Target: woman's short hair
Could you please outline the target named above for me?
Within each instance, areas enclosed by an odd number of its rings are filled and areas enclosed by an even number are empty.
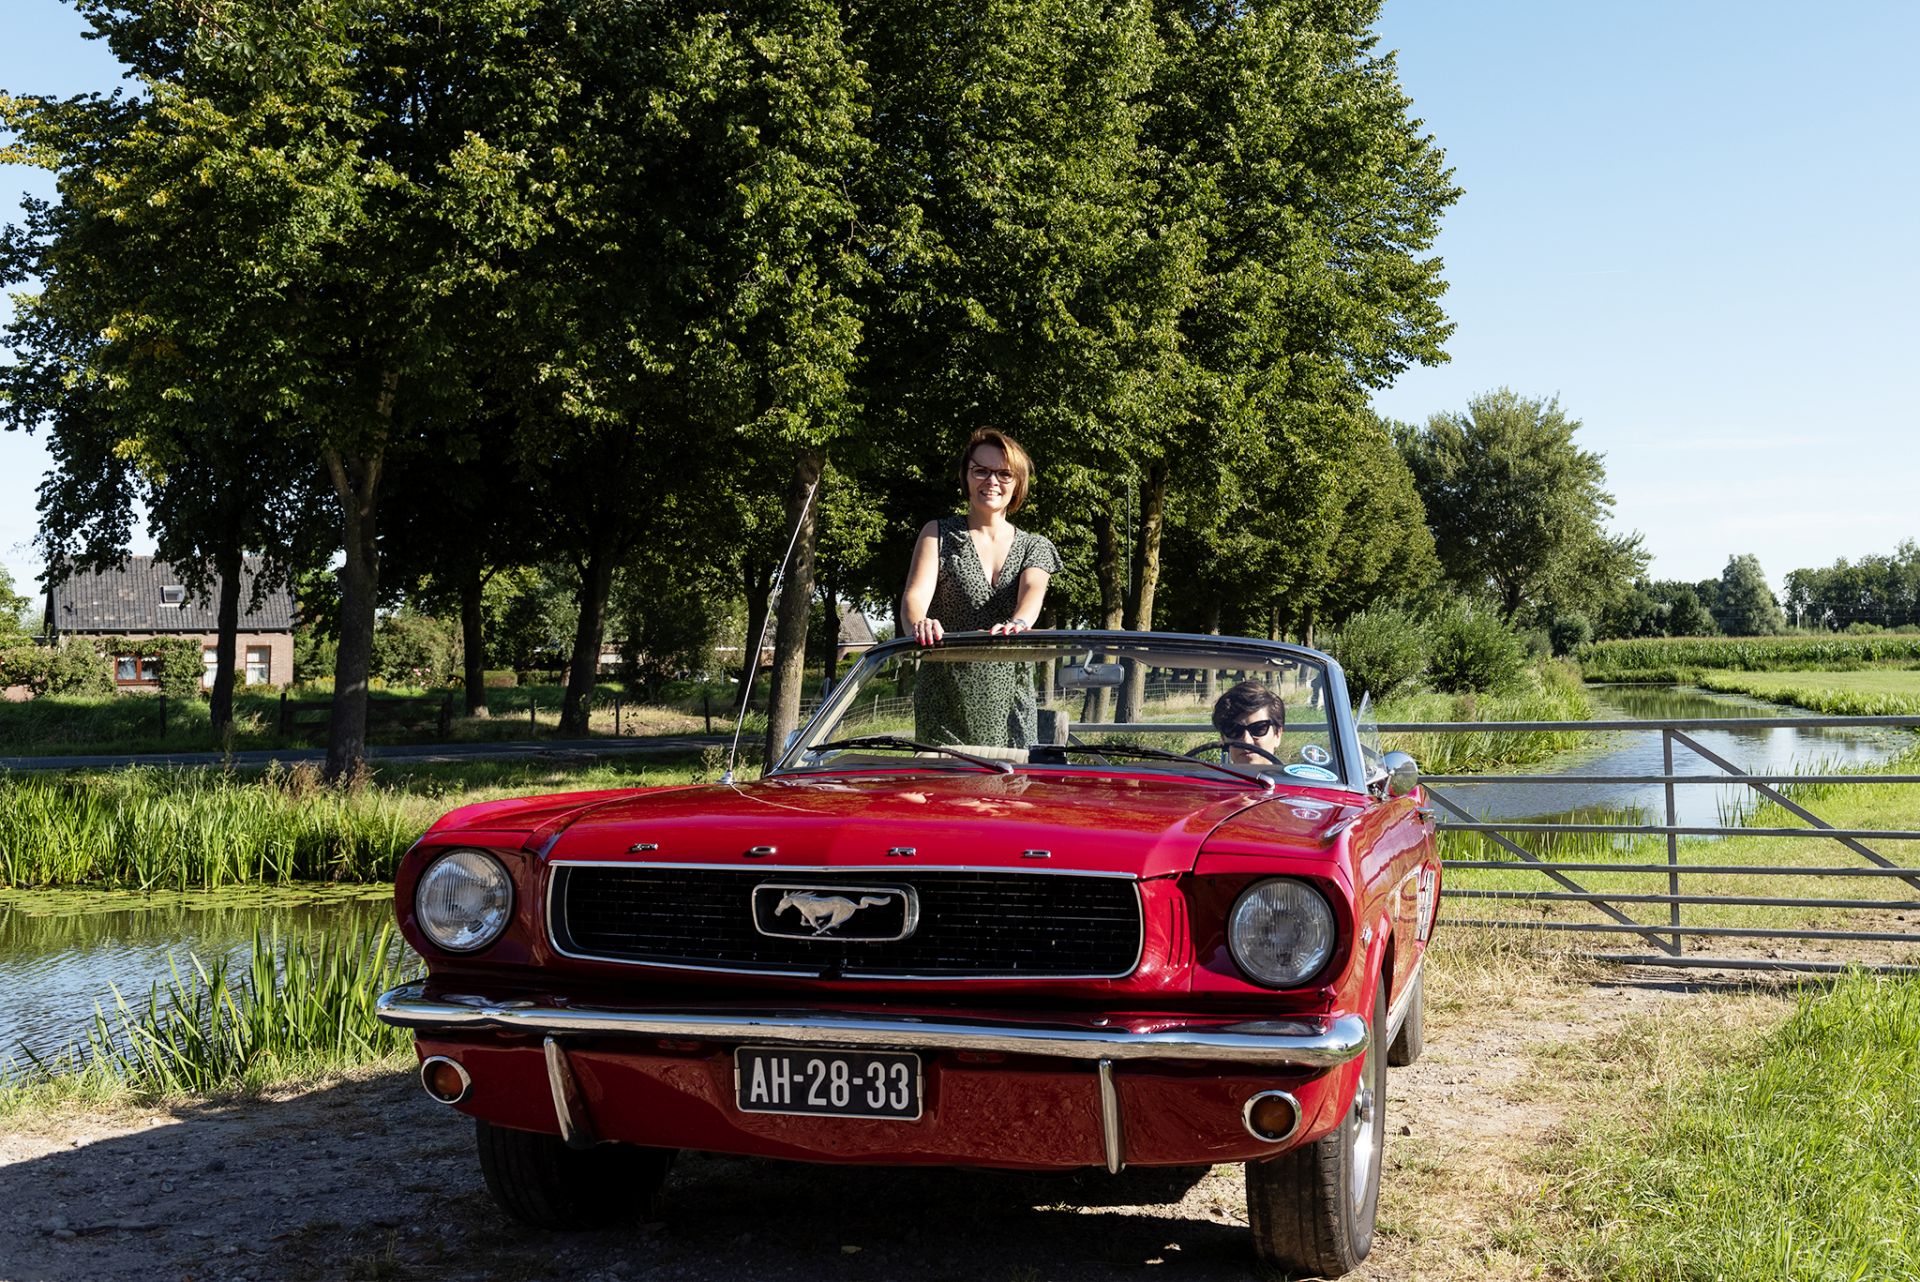
[[[1006,459],[1007,467],[1014,475],[1013,493],[1008,508],[1009,514],[1020,511],[1027,496],[1032,468],[1030,457],[1014,439],[997,429],[985,428],[974,431],[969,439],[961,457],[959,468],[963,493],[970,492],[969,470],[972,465],[974,451],[982,445],[991,445],[1001,450]]]
[[[1218,698],[1212,712],[1212,724],[1224,739],[1230,727],[1243,722],[1255,713],[1268,713],[1282,729],[1285,724],[1285,706],[1280,696],[1267,686],[1247,679],[1231,687]]]

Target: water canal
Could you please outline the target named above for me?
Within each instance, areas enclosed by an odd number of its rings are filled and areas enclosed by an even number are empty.
[[[223,959],[242,972],[251,964],[254,938],[330,935],[349,937],[392,919],[390,886],[336,886],[232,888],[214,892],[159,892],[56,891],[0,892],[0,1061],[23,1061],[23,1049],[44,1058],[85,1039],[96,1005],[112,1014],[115,988],[135,1010],[144,1006],[155,984],[164,985],[176,965],[184,977],[192,974],[192,959]]]
[[[0,892],[0,1064],[19,1059],[22,1046],[43,1057],[84,1039],[96,1004],[111,1011],[116,986],[131,1004],[143,1004],[154,985],[165,984],[172,964],[188,972],[192,955],[248,966],[255,936],[325,933],[349,936],[391,919],[391,890],[383,886],[313,886],[145,896],[110,892]],[[1660,785],[1591,785],[1555,783],[1558,776],[1659,774],[1663,767],[1658,733],[1596,732],[1594,744],[1518,773],[1537,775],[1542,783],[1446,785],[1447,795],[1485,819],[1571,820],[1636,810],[1653,819],[1664,808]],[[1704,731],[1696,736],[1707,746],[1752,773],[1810,773],[1839,768],[1869,768],[1899,753],[1913,737],[1895,730],[1818,728],[1807,726]],[[1672,686],[1592,687],[1599,719],[1799,718],[1797,711],[1739,696]],[[1716,825],[1729,808],[1749,804],[1746,788],[1698,785],[1677,789],[1682,824]],[[1706,763],[1681,750],[1675,760],[1680,774],[1715,773]]]
[[[1817,714],[1743,696],[1669,685],[1589,686],[1596,720],[1769,719],[1808,720],[1808,726],[1688,731],[1700,744],[1751,774],[1821,773],[1872,768],[1901,753],[1914,740],[1911,732],[1881,728],[1833,728],[1814,725]],[[1501,773],[1533,775],[1541,782],[1441,785],[1447,796],[1483,820],[1558,822],[1622,822],[1637,812],[1640,822],[1664,821],[1664,792],[1661,784],[1558,783],[1561,776],[1658,775],[1665,772],[1661,735],[1655,730],[1595,732],[1593,744],[1529,767]],[[1752,806],[1758,795],[1743,785],[1697,785],[1676,787],[1677,823],[1687,826],[1718,826]],[[1719,775],[1724,772],[1679,744],[1675,744],[1675,775]]]

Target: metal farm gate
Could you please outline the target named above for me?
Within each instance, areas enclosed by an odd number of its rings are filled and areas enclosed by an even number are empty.
[[[1801,785],[1920,784],[1920,774],[1751,774],[1695,739],[1694,732],[1789,727],[1802,730],[1862,727],[1920,728],[1918,716],[1417,724],[1380,725],[1381,732],[1432,733],[1539,732],[1559,731],[1657,733],[1662,737],[1664,773],[1621,775],[1431,775],[1423,777],[1443,833],[1480,834],[1497,849],[1480,858],[1444,858],[1443,897],[1475,903],[1474,916],[1444,916],[1444,923],[1490,928],[1577,932],[1616,938],[1635,951],[1595,947],[1595,959],[1642,965],[1821,972],[1860,968],[1920,973],[1920,846],[1920,805],[1900,814],[1900,828],[1838,829],[1781,789]],[[1445,792],[1444,784],[1662,784],[1665,803],[1664,823],[1483,822]],[[1802,822],[1803,826],[1680,825],[1677,821],[1677,788],[1734,785]],[[1689,838],[1830,842],[1831,855],[1810,863],[1748,857],[1732,863],[1719,853],[1725,842]],[[1542,882],[1537,888],[1485,885],[1517,874]],[[1692,754],[1689,773],[1675,772],[1676,749]],[[1527,917],[1488,915],[1497,905],[1526,911]],[[1585,845],[1571,857],[1557,857],[1551,846]],[[1731,950],[1738,955],[1707,955],[1706,949]],[[1576,834],[1606,841],[1568,842]],[[1749,920],[1770,914],[1786,922]]]

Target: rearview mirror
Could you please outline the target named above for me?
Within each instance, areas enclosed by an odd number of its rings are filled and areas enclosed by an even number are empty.
[[[1381,759],[1386,771],[1386,792],[1389,797],[1398,797],[1408,795],[1419,785],[1419,774],[1415,760],[1406,752],[1390,751]]]
[[[1062,667],[1059,671],[1059,683],[1064,690],[1078,690],[1119,687],[1124,682],[1124,670],[1122,665],[1117,663],[1089,663],[1084,665]]]

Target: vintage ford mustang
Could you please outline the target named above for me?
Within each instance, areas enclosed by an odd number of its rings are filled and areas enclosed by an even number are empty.
[[[504,1210],[543,1227],[587,1225],[643,1213],[681,1148],[822,1162],[1053,1169],[1243,1162],[1255,1253],[1271,1265],[1332,1275],[1350,1271],[1370,1249],[1380,1180],[1387,1065],[1412,1062],[1423,1040],[1421,963],[1439,906],[1434,827],[1410,758],[1380,752],[1334,661],[1308,648],[1216,636],[1040,631],[1008,637],[956,633],[935,647],[889,642],[865,657],[759,781],[548,796],[464,807],[436,822],[404,860],[395,887],[400,924],[429,974],[382,997],[382,1018],[415,1031],[426,1091],[476,1119],[480,1167]]]

